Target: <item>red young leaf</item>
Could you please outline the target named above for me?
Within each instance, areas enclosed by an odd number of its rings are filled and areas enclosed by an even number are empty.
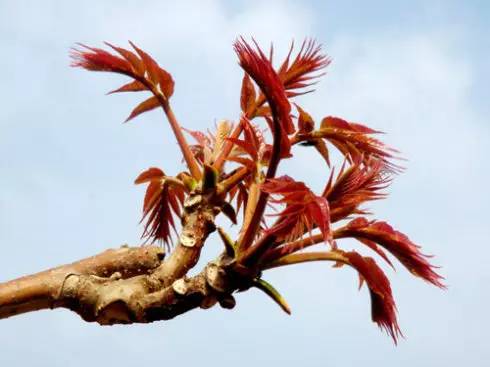
[[[227,138],[227,140],[232,142],[236,148],[228,157],[227,160],[236,162],[248,167],[249,167],[252,172],[255,172],[258,165],[267,165],[270,151],[270,146],[266,145],[264,137],[258,127],[254,125],[243,115],[240,122],[244,136],[244,139],[231,138]],[[246,153],[250,158],[245,158],[241,156]]]
[[[309,132],[313,131],[314,127],[314,121],[312,117],[304,110],[298,105],[296,103],[295,105],[299,113],[298,120],[298,132],[302,133]]]
[[[256,93],[255,88],[248,74],[244,72],[244,76],[242,82],[240,102],[241,110],[246,114],[249,110],[255,103],[256,97]]]
[[[236,211],[238,214],[243,205],[243,215],[245,215],[247,200],[248,202],[248,191],[246,187],[245,183],[241,182],[242,183],[237,184],[233,189],[229,191],[229,202],[232,202],[236,196]]]
[[[125,49],[124,48],[115,46],[107,42],[105,42],[105,44],[112,48],[112,49],[118,53],[125,59],[128,61],[133,71],[134,75],[141,76],[143,77],[146,69],[145,66],[142,61],[136,54],[129,50]]]
[[[144,171],[136,178],[134,182],[135,184],[139,184],[147,182],[153,180],[164,178],[165,176],[164,172],[160,169],[155,167],[152,167]]]
[[[355,213],[362,214],[363,212],[358,209],[360,205],[368,201],[376,200],[386,197],[382,191],[390,184],[391,180],[390,173],[382,161],[372,159],[362,164],[358,161],[346,169],[342,168],[334,183],[331,176],[324,191],[323,196],[328,199],[331,211],[331,221],[335,222]]]
[[[325,55],[321,53],[321,46],[316,44],[315,41],[310,39],[303,42],[300,50],[294,60],[290,64],[290,59],[294,46],[294,42],[291,46],[289,53],[287,57],[281,66],[278,73],[284,84],[285,89],[288,91],[288,96],[292,97],[298,95],[307,93],[312,91],[297,92],[293,92],[293,90],[303,89],[315,83],[313,80],[324,74],[314,74],[329,65],[330,61]]]
[[[268,117],[270,118],[272,116],[270,107],[266,105],[267,106],[261,106],[258,110],[257,109],[256,116],[260,117],[264,117],[264,118]]]
[[[311,133],[314,129],[315,124],[313,119],[310,114],[309,114],[298,105],[296,103],[295,105],[299,113],[298,119],[298,133]],[[330,168],[330,163],[329,152],[327,147],[324,141],[320,138],[315,138],[303,142],[299,145],[314,146],[326,162]]]
[[[202,148],[207,148],[212,149],[212,142],[209,136],[208,136],[204,133],[200,131],[195,130],[191,130],[184,128],[183,129],[183,130],[190,134]]]
[[[318,151],[325,161],[327,164],[329,168],[330,166],[330,161],[328,148],[323,140],[316,140],[314,143],[315,149]]]
[[[146,68],[148,74],[149,80],[151,80],[155,86],[159,87],[163,94],[167,99],[171,97],[173,93],[174,89],[174,82],[170,74],[163,69],[159,67],[156,61],[148,54],[144,51],[139,48],[130,41],[131,46],[133,47],[140,57],[142,61]]]
[[[382,328],[391,336],[396,344],[399,337],[403,335],[399,327],[396,315],[396,307],[389,281],[385,274],[372,258],[367,257],[363,257],[357,253],[353,252],[343,252],[343,255],[347,257],[350,265],[358,271],[363,280],[365,280],[370,291],[371,299],[372,320],[378,324]]]
[[[148,90],[146,86],[140,82],[136,80],[126,84],[121,87],[111,91],[107,93],[110,94],[122,92],[135,92]]]
[[[321,128],[337,128],[367,134],[381,133],[380,131],[374,130],[364,125],[359,124],[355,123],[350,123],[342,119],[337,117],[327,116],[322,120],[321,124]]]
[[[213,135],[211,132],[205,133],[200,131],[183,128],[183,130],[191,135],[197,143],[197,144],[191,146],[197,159],[202,163],[212,164],[216,157],[222,150],[224,141],[228,140],[227,136],[231,130],[229,122],[224,120],[219,123],[216,128],[216,131]]]
[[[253,79],[260,88],[266,97],[273,116],[277,120],[277,124],[281,138],[281,151],[288,153],[290,148],[287,134],[292,134],[294,131],[294,126],[291,119],[290,114],[291,107],[287,98],[283,84],[273,68],[270,61],[256,44],[256,49],[252,48],[243,38],[235,42],[234,46],[235,50],[239,57],[240,63],[242,67]]]
[[[313,40],[305,40],[297,54],[292,56],[294,44],[276,73],[272,64],[273,48],[267,57],[256,43],[248,44],[242,37],[233,44],[244,72],[240,98],[241,115],[240,125],[232,129],[232,124],[225,120],[218,123],[216,133],[192,131],[181,128],[168,103],[174,91],[174,82],[170,74],[159,66],[151,56],[130,42],[134,51],[108,44],[112,53],[80,44],[80,48],[71,51],[72,65],[90,70],[120,73],[129,76],[133,80],[108,93],[149,91],[153,96],[138,104],[126,121],[162,105],[167,116],[191,174],[185,172],[171,178],[158,168],[152,167],[141,173],[135,180],[135,184],[147,184],[143,205],[144,240],[171,244],[176,222],[180,218],[187,191],[202,195],[202,199],[195,210],[212,210],[215,215],[220,211],[236,223],[237,215],[243,207],[243,226],[229,253],[235,256],[234,271],[256,276],[261,270],[308,261],[328,260],[336,262],[337,267],[347,264],[357,270],[361,284],[367,283],[371,298],[372,319],[396,341],[402,334],[398,325],[395,303],[389,281],[376,262],[353,251],[347,252],[338,249],[335,240],[343,238],[356,239],[379,255],[393,267],[386,253],[393,255],[413,274],[443,289],[443,279],[416,244],[385,222],[370,220],[360,216],[368,213],[361,207],[365,202],[385,198],[384,189],[390,184],[393,174],[402,169],[391,162],[398,153],[372,136],[380,132],[363,125],[330,116],[323,118],[320,127],[315,129],[315,121],[309,113],[297,105],[297,127],[293,122],[289,98],[307,93],[330,61]],[[287,176],[275,178],[280,160],[291,156],[291,144],[315,147],[330,167],[329,144],[333,145],[345,158],[339,173],[335,177],[333,169],[322,195],[316,195],[306,185]],[[249,121],[257,117],[264,117],[273,136],[273,144],[267,144],[262,130]],[[267,206],[273,207],[277,203],[283,208],[272,215],[276,220],[267,230],[264,215]],[[305,247],[323,241],[331,245],[331,252],[304,252]],[[227,173],[224,164],[227,160],[243,165]],[[330,223],[348,219],[356,218],[333,231]],[[189,147],[182,130],[187,131],[198,143]],[[317,228],[321,233],[313,235],[312,231]]]
[[[143,64],[144,64],[150,80],[152,80],[155,85],[159,82],[159,69],[160,69],[157,63],[151,56],[141,49],[136,46],[135,44],[130,41],[129,42],[130,44],[137,53],[141,59]]]
[[[319,228],[323,236],[325,242],[331,242],[330,217],[328,201],[323,197],[315,195],[304,183],[295,181],[286,175],[275,179],[269,179],[262,185],[261,189],[270,194],[277,195],[281,195],[281,199],[271,199],[270,202],[285,204],[286,206],[284,210],[278,214],[279,217],[277,221],[268,231],[277,237],[286,241],[292,241],[302,236],[306,231],[311,232],[316,225]]]
[[[120,57],[113,55],[106,51],[98,48],[93,48],[83,44],[79,44],[80,47],[88,51],[77,50],[79,49],[73,49],[70,55],[73,61],[72,60],[71,66],[84,68],[93,71],[106,71],[120,73],[127,75],[132,75],[132,69],[130,63],[126,60]]]
[[[71,54],[73,61],[71,66],[80,67],[94,71],[105,71],[126,74],[142,84],[130,83],[112,92],[146,90],[151,88],[154,93],[162,93],[164,97],[168,99],[172,96],[174,89],[174,82],[170,74],[159,66],[154,59],[131,42],[130,43],[137,53],[136,54],[126,49],[105,43],[121,56],[116,56],[102,49],[89,47],[82,44],[79,45],[88,51],[74,49]]]
[[[144,199],[142,222],[146,221],[142,237],[150,241],[163,241],[168,247],[171,242],[171,228],[175,230],[174,215],[180,218],[180,208],[182,207],[185,196],[184,191],[182,187],[168,184],[165,179],[165,175],[163,171],[157,168],[152,167],[140,174],[135,181],[136,184],[149,182]]]
[[[397,151],[388,147],[378,140],[368,135],[379,132],[362,125],[354,123],[350,123],[342,119],[330,116],[323,119],[321,123],[321,127],[317,135],[327,140],[332,144],[351,162],[361,160],[367,160],[371,158],[375,158],[385,163],[386,167],[396,172],[402,168],[390,162],[394,155]]]
[[[393,264],[384,251],[373,241],[372,241],[365,239],[360,238],[356,238],[357,240],[368,247],[375,252],[384,260],[390,265],[392,269],[395,269]]]
[[[156,96],[152,96],[139,104],[137,107],[135,107],[131,113],[125,121],[126,122],[130,121],[130,120],[143,113],[154,109],[160,106],[160,103]]]
[[[442,282],[443,278],[433,270],[435,267],[429,263],[426,256],[420,252],[420,247],[412,242],[407,236],[400,232],[393,229],[390,225],[385,222],[379,221],[369,221],[364,218],[358,218],[336,231],[336,237],[353,237],[362,240],[372,241],[378,244],[387,250],[393,255],[413,274],[441,288],[446,288]]]

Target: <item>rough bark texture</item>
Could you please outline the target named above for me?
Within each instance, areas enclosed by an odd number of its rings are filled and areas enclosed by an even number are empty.
[[[212,204],[213,198],[200,193],[193,193],[184,204],[184,213],[182,219],[182,229],[178,243],[169,256],[164,260],[164,252],[160,247],[154,246],[135,248],[124,247],[113,250],[108,250],[98,255],[70,264],[0,284],[0,319],[40,309],[67,308],[77,313],[86,321],[94,321],[103,325],[135,323],[144,323],[172,318],[197,307],[208,308],[219,302],[224,308],[232,308],[235,302],[231,294],[238,288],[243,289],[248,277],[239,276],[232,270],[234,261],[226,255],[221,255],[214,261],[209,263],[198,275],[188,278],[186,274],[198,261],[202,246],[210,233],[215,230],[214,221],[215,212]]]
[[[130,278],[142,274],[148,273],[160,266],[164,256],[164,252],[162,248],[154,246],[148,247],[131,248],[124,246],[118,249],[107,250],[100,254],[71,264],[61,266],[45,271],[0,284],[0,317],[8,317],[12,315],[47,308],[52,308],[55,301],[59,297],[65,281],[70,275],[78,275],[108,277],[114,274],[119,274],[121,278]]]

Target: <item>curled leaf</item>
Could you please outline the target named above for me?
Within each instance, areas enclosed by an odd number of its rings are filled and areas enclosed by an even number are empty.
[[[154,167],[150,167],[150,168],[144,171],[136,178],[134,182],[135,184],[139,184],[147,182],[154,180],[157,180],[162,178],[166,176],[165,175],[164,173],[161,169]]]

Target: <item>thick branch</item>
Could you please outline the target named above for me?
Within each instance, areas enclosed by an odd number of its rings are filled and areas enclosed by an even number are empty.
[[[215,261],[210,263],[197,275],[191,278],[183,277],[176,280],[170,285],[162,285],[150,274],[134,275],[143,270],[141,260],[147,265],[155,266],[161,260],[161,251],[158,247],[145,248],[110,250],[88,259],[0,285],[0,319],[26,312],[48,308],[67,308],[79,314],[85,321],[96,322],[102,325],[137,323],[146,323],[158,320],[167,320],[195,308],[208,308],[218,303],[225,308],[232,308],[236,302],[231,294],[242,283],[238,282],[235,273],[228,270],[232,260],[223,254]],[[116,271],[109,277],[102,277],[94,274],[105,274],[107,269],[118,270],[136,269],[133,277],[123,278],[121,272]],[[124,251],[130,256],[125,256]]]
[[[171,290],[176,282],[187,282],[185,275],[198,261],[201,249],[209,234],[215,230],[214,223],[213,198],[196,192],[190,195],[184,204],[184,211],[182,219],[182,229],[177,246],[163,263],[163,250],[159,247],[123,248],[116,250],[109,250],[99,255],[74,263],[8,282],[0,285],[0,318],[7,317],[41,309],[62,307],[71,309],[88,321],[97,321],[102,324],[137,322],[148,322],[159,318],[164,319],[183,312],[191,306],[201,305],[195,299],[209,296],[207,288],[205,292],[198,285],[203,283],[198,276],[189,286],[192,301],[176,299]],[[161,306],[158,313],[154,307],[159,298]],[[148,308],[152,309],[151,316],[146,313]]]
[[[215,214],[209,197],[199,194],[193,194],[184,202],[184,214],[182,220],[183,225],[178,244],[166,260],[152,275],[154,281],[158,281],[167,286],[177,279],[183,277],[192,268],[198,263],[201,250],[209,234],[215,230],[214,220]]]
[[[164,257],[164,252],[162,248],[154,246],[131,248],[124,246],[118,249],[111,249],[83,260],[24,277],[0,284],[0,319],[22,313],[53,307],[53,303],[60,293],[63,283],[70,274],[91,275],[102,277],[108,277],[115,273],[119,273],[122,278],[130,278],[142,274],[146,274],[157,268],[161,263]]]

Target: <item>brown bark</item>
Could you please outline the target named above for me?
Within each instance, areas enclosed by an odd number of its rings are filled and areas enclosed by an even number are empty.
[[[0,319],[36,310],[62,307],[70,309],[80,315],[85,321],[94,321],[104,325],[120,323],[143,323],[168,319],[197,307],[208,308],[219,302],[225,308],[234,307],[234,300],[231,294],[239,285],[243,288],[243,281],[239,281],[229,270],[233,261],[225,255],[210,263],[197,275],[190,278],[186,277],[187,271],[197,264],[202,246],[210,233],[215,230],[214,217],[213,198],[199,193],[192,193],[184,204],[183,225],[178,244],[163,262],[164,254],[161,248],[154,246],[135,248],[124,247],[114,250],[108,250],[98,255],[70,264],[0,284]]]
[[[8,317],[16,314],[53,307],[53,303],[59,296],[63,283],[70,274],[99,276],[106,277],[118,272],[122,278],[129,278],[152,271],[160,265],[164,257],[164,252],[162,248],[153,246],[148,247],[131,248],[124,246],[118,249],[107,250],[102,253],[74,263],[61,266],[45,271],[0,284],[0,318]]]

